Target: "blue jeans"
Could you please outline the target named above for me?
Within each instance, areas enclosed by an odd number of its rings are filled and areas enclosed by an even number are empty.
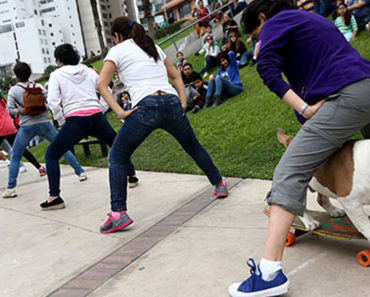
[[[59,160],[65,152],[69,150],[82,139],[88,136],[93,136],[110,146],[112,146],[116,133],[102,113],[98,113],[91,116],[85,117],[70,117],[66,119],[66,123],[48,147],[45,157],[49,184],[49,192],[50,196],[58,196],[60,193],[60,173]],[[130,160],[129,159],[127,172],[129,176],[135,175],[135,170]]]
[[[216,57],[209,55],[207,56],[206,57],[205,66],[201,69],[199,73],[200,75],[206,72],[210,72],[210,69],[215,66],[217,65],[218,61]]]
[[[207,152],[198,141],[188,120],[177,96],[173,95],[148,96],[138,103],[138,109],[129,116],[119,131],[114,141],[109,157],[109,173],[111,196],[111,211],[121,211],[127,209],[127,181],[126,174],[122,174],[126,169],[130,157],[135,150],[146,138],[150,133],[158,128],[160,128],[171,134],[180,144],[183,148],[194,160],[207,176],[210,182],[214,185],[222,182],[222,177]]]
[[[241,67],[245,66],[248,62],[249,59],[253,57],[253,52],[251,57],[250,55],[250,51],[247,51],[243,53],[240,58],[239,63],[239,67]]]
[[[226,98],[232,97],[242,92],[243,88],[244,87],[240,86],[234,84],[220,75],[217,75],[213,81],[210,80],[208,84],[208,88],[206,96],[207,98],[211,98],[214,92],[214,96],[219,96],[224,95],[228,97]]]
[[[9,171],[8,188],[15,188],[19,169],[19,165],[22,155],[30,141],[34,136],[38,135],[46,139],[51,143],[56,136],[57,132],[53,125],[49,121],[44,123],[37,124],[26,126],[21,126],[19,129],[14,142]],[[79,175],[84,171],[72,153],[69,150],[64,156],[65,160],[74,168],[76,174]]]

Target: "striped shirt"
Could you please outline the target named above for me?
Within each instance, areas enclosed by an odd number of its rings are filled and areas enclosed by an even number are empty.
[[[349,33],[355,31],[359,30],[358,29],[357,23],[355,18],[352,14],[350,25],[346,25],[343,18],[340,16],[335,20],[335,24],[341,33],[346,34],[344,33]]]

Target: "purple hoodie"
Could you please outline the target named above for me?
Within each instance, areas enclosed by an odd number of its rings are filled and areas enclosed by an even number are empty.
[[[289,89],[293,89],[302,99],[310,104],[314,104],[339,90],[345,86],[370,76],[370,61],[360,56],[358,52],[351,46],[333,23],[320,15],[295,9],[288,9],[280,12],[266,22],[262,28],[259,38],[261,44],[257,61],[257,69],[261,77],[270,90],[282,98]],[[287,77],[289,85],[282,78],[282,73]]]

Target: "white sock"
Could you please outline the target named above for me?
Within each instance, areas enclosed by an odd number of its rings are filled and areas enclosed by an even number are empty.
[[[266,281],[271,281],[275,278],[278,273],[278,271],[282,269],[282,262],[280,261],[272,261],[261,258],[261,260],[259,266],[260,270],[262,274],[262,279]]]

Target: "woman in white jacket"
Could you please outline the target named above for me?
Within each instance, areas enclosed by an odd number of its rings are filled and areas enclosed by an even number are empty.
[[[49,183],[49,191],[50,197],[40,205],[42,208],[55,209],[64,207],[64,202],[60,196],[60,175],[59,160],[64,153],[70,149],[82,139],[88,136],[93,136],[110,146],[112,146],[116,133],[103,114],[101,105],[96,92],[96,84],[99,76],[95,71],[80,63],[79,65],[80,57],[77,51],[69,44],[62,44],[55,49],[54,55],[60,68],[56,70],[50,75],[48,99],[49,107],[53,114],[54,119],[63,127],[48,148],[45,157]],[[136,185],[138,181],[136,177],[134,168],[130,160],[129,163],[127,173],[129,180],[132,186]]]

